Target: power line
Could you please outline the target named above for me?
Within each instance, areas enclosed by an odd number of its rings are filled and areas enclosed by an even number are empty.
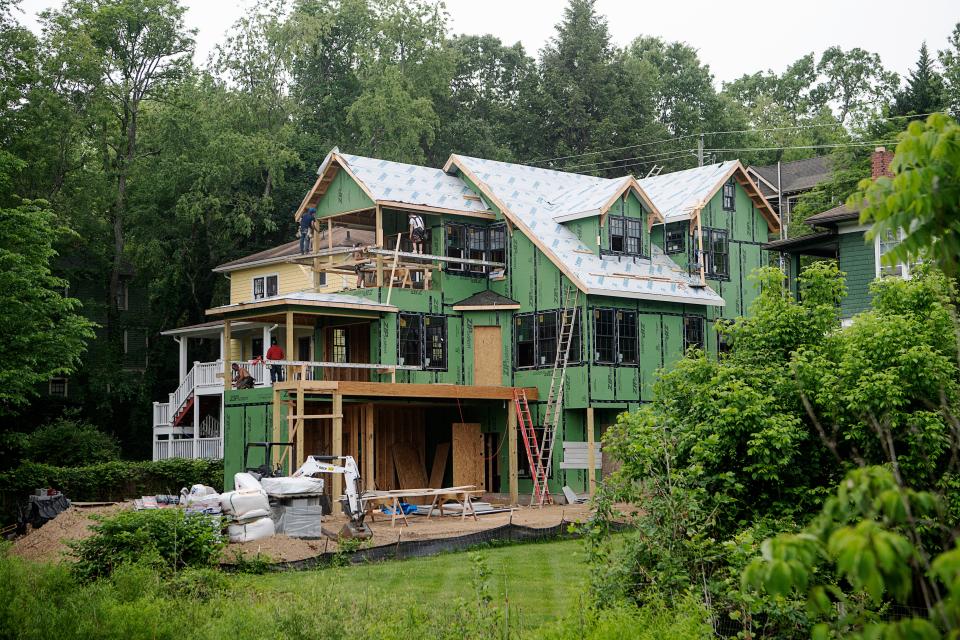
[[[584,163],[577,165],[565,166],[563,170],[569,170],[581,167],[597,166],[602,165],[611,164],[633,160],[652,158],[676,153],[680,150],[675,149],[673,150],[653,154],[649,154],[627,158],[623,158],[612,160]]]
[[[696,149],[686,149],[678,152],[673,152],[675,155],[649,160],[643,160],[635,162],[630,162],[614,167],[610,167],[602,169],[592,169],[593,172],[612,170],[617,170],[626,169],[632,167],[658,163],[683,158],[692,158],[696,157]]]
[[[756,151],[775,151],[793,149],[810,149],[833,148],[868,146],[883,144],[891,144],[896,142],[896,140],[878,140],[874,141],[813,145],[803,145],[760,147],[720,148],[709,148],[704,150],[710,152],[733,152]]]
[[[551,158],[527,160],[523,163],[532,165],[602,154],[683,140],[701,135],[702,134],[691,134],[631,145],[624,146]],[[756,129],[723,130],[719,131],[703,132],[703,136],[711,136],[738,133],[762,133],[769,132],[834,127],[844,127],[838,122],[817,124],[797,125]],[[887,121],[925,117],[939,112],[924,113],[900,116],[884,116],[876,119]],[[579,166],[589,166],[597,163],[587,163]],[[777,147],[773,150],[788,147]]]

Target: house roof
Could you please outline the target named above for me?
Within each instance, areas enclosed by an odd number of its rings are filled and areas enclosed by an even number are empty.
[[[650,177],[639,180],[641,186],[655,202],[663,214],[667,223],[690,219],[693,211],[704,201],[710,197],[739,165],[739,161],[733,160],[717,164],[709,165]]]
[[[299,240],[294,241],[245,256],[222,264],[214,268],[214,272],[228,272],[240,269],[286,261],[288,258],[299,255]],[[343,227],[334,227],[333,238],[335,247],[352,247],[357,243],[368,245],[375,243],[375,234],[374,230]],[[320,243],[322,247],[326,248],[328,244],[326,228],[320,228]]]
[[[218,315],[237,310],[289,305],[368,310],[390,312],[398,312],[398,307],[362,297],[353,295],[329,293],[320,293],[306,290],[245,302],[233,303],[206,310],[206,315]]]
[[[374,202],[384,204],[394,203],[427,207],[465,213],[492,213],[485,203],[461,180],[439,169],[342,153],[335,147],[326,157],[318,169],[318,175],[322,177],[332,166],[342,167],[355,179]]]
[[[503,309],[520,309],[520,303],[512,299],[489,290],[484,290],[453,304],[453,310],[470,310],[479,308],[490,309],[494,308]]]
[[[589,294],[679,302],[723,307],[724,299],[708,287],[700,287],[698,278],[690,275],[653,245],[651,258],[623,258],[599,256],[584,244],[571,229],[555,220],[560,206],[565,211],[582,206],[587,196],[573,207],[563,204],[562,197],[567,192],[586,193],[604,184],[603,179],[457,155],[452,155],[444,169],[448,171],[460,170],[500,208],[504,215],[522,230],[554,264],[584,291]],[[595,203],[601,199],[597,193],[591,193],[588,201]]]
[[[813,158],[781,163],[779,168],[781,189],[784,194],[808,190],[829,179],[832,173],[830,156],[819,156]],[[776,186],[778,182],[778,168],[777,164],[758,166],[751,166],[749,170],[762,178],[768,184],[760,183],[761,191],[767,196],[776,196]]]
[[[832,225],[842,222],[859,220],[860,210],[848,207],[845,203],[823,212],[812,215],[806,218],[804,222],[809,225],[819,226]]]

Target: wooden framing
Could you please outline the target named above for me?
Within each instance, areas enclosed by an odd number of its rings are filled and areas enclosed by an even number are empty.
[[[332,397],[332,411],[333,415],[332,422],[332,456],[343,456],[343,407],[342,403],[343,395],[340,393],[334,393]],[[334,500],[343,493],[343,477],[339,474],[333,474],[331,482],[332,488],[332,495]]]
[[[491,400],[512,401],[514,387],[443,384],[439,383],[418,384],[414,383],[382,383],[378,382],[295,380],[288,380],[274,384],[274,389],[282,391],[298,391],[302,389],[305,394],[331,395],[337,393],[347,396],[374,397],[458,399],[465,400]],[[536,387],[525,387],[529,400],[537,400],[539,396]]]
[[[364,405],[363,449],[363,466],[364,490],[370,491],[375,489],[375,478],[374,471],[375,467],[374,454],[375,447],[374,442],[374,406],[371,402]]]
[[[494,212],[467,211],[449,208],[435,207],[424,205],[409,204],[397,201],[382,201],[377,201],[378,206],[387,207],[393,209],[397,209],[418,211],[428,213],[445,214],[449,214],[466,217],[472,217],[490,220],[495,220],[496,217]]]
[[[399,308],[378,303],[370,303],[334,302],[280,297],[271,300],[227,305],[206,310],[207,315],[214,316],[237,313],[244,311],[252,311],[287,306],[291,306],[324,309],[322,308],[384,312],[397,312]]]
[[[292,354],[295,346],[294,343],[294,331],[295,327],[294,320],[294,311],[287,310],[285,320],[286,329],[285,344],[287,353]],[[286,373],[285,379],[292,380],[294,375],[295,369],[293,366],[287,366]]]
[[[595,416],[593,407],[586,407],[586,414],[587,469],[588,479],[588,490],[591,497],[595,495],[596,490],[595,449]]]
[[[510,504],[517,505],[519,497],[518,478],[518,454],[517,431],[517,415],[512,402],[507,404],[508,424],[507,432],[508,442],[508,483],[510,498]]]

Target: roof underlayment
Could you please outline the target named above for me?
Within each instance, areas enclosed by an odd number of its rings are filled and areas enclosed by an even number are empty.
[[[521,227],[561,269],[576,280],[580,288],[591,294],[716,306],[724,306],[723,298],[708,287],[697,286],[700,281],[653,246],[651,258],[596,256],[563,222],[600,215],[618,195],[632,188],[654,214],[669,222],[689,219],[693,209],[712,195],[719,187],[719,182],[739,165],[737,160],[654,177],[638,181],[630,175],[611,179],[465,156],[453,155],[447,163],[449,171],[341,153],[334,148],[319,167],[317,175],[323,175],[332,162],[340,164],[353,176],[376,202],[414,205],[474,214],[493,212],[452,169],[452,165],[460,166],[475,177],[481,190],[490,189],[492,196],[506,207],[504,214]]]
[[[639,180],[640,185],[659,209],[668,223],[690,219],[694,209],[701,205],[718,188],[718,183],[738,165],[738,161],[733,160],[720,163],[655,176]]]
[[[652,244],[650,259],[596,255],[567,227],[555,221],[558,211],[567,211],[600,201],[602,191],[607,200],[614,191],[605,189],[603,183],[620,182],[615,179],[604,179],[462,156],[452,156],[451,161],[474,176],[482,190],[485,186],[508,210],[507,214],[529,235],[537,240],[543,251],[578,280],[588,294],[679,302],[723,307],[724,299],[708,287],[698,287],[699,278],[690,275]],[[574,192],[581,196],[572,207],[564,202],[564,194]]]

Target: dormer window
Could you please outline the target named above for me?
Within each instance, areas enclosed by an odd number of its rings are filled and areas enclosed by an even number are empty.
[[[685,234],[684,223],[666,225],[665,230],[665,252],[668,254],[676,254],[685,252]]]
[[[276,273],[271,275],[263,276],[253,278],[253,299],[257,300],[278,296],[278,280],[279,276]]]
[[[608,220],[609,230],[609,251],[613,254],[635,256],[643,256],[642,233],[642,224],[640,219],[619,216],[609,216]]]
[[[723,185],[722,206],[724,211],[732,212],[735,211],[735,183],[733,178],[731,178]]]

